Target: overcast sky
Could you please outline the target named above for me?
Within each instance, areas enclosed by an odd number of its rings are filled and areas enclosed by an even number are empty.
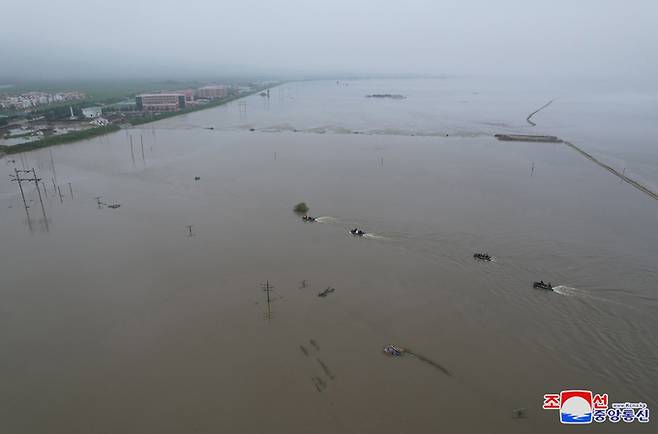
[[[658,0],[244,0],[7,0],[3,6],[0,24],[0,77],[159,77],[234,75],[243,71],[268,73],[441,74],[551,75],[658,76]]]

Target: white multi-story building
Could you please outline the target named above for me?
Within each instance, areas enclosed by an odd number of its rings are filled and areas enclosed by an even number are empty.
[[[136,106],[137,110],[146,111],[174,111],[185,107],[186,103],[186,98],[184,93],[160,93],[158,94],[143,94],[136,96]]]
[[[197,97],[204,99],[217,99],[224,98],[228,96],[229,90],[228,86],[222,85],[212,85],[210,86],[205,86],[197,89]]]

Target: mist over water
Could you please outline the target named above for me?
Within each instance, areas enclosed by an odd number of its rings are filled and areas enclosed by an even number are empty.
[[[448,79],[364,80],[333,80],[290,83],[274,90],[270,99],[255,99],[248,108],[249,116],[233,111],[220,118],[201,113],[193,118],[181,117],[157,128],[201,128],[209,126],[231,130],[255,130],[268,133],[356,134],[443,137],[478,137],[504,133],[556,135],[577,144],[603,161],[658,190],[658,88],[650,86],[635,87],[598,81],[562,80],[541,81],[516,79],[465,77]],[[407,98],[402,100],[364,98],[368,95],[378,93],[402,94]],[[526,121],[527,116],[550,100],[554,100],[550,106],[533,116],[536,127]]]
[[[270,432],[484,432],[553,433],[559,425],[557,413],[541,410],[542,395],[573,387],[608,393],[613,400],[656,403],[658,250],[656,202],[561,144],[498,142],[491,135],[499,132],[553,134],[569,140],[647,182],[658,183],[654,166],[653,127],[642,115],[651,116],[656,94],[591,94],[585,88],[549,87],[463,79],[439,80],[371,80],[294,82],[272,89],[270,99],[254,96],[222,106],[93,139],[16,156],[16,165],[0,159],[0,242],[6,254],[1,265],[3,388],[2,421],[13,432],[41,432],[51,430],[179,433],[193,431]],[[10,173],[14,168],[35,168],[47,186],[43,216],[35,189],[28,186],[29,221]],[[389,358],[381,353],[387,343],[407,348],[449,371],[448,376],[415,357]],[[291,209],[303,199],[320,222],[304,223]],[[557,286],[554,292],[531,289],[533,281],[542,279]],[[525,121],[527,115],[555,97],[555,102],[534,117],[535,128]],[[404,94],[405,100],[364,98],[373,93]],[[274,285],[270,315],[261,283]],[[492,263],[472,260],[476,250],[493,255]],[[51,180],[64,189],[71,181],[73,194],[56,195]],[[527,419],[512,419],[512,409],[526,407]],[[653,426],[634,424],[633,432],[652,432]],[[357,226],[370,236],[354,237],[347,232]],[[623,151],[612,146],[615,137],[625,137]],[[614,424],[601,424],[596,431],[616,432]],[[117,209],[97,206],[100,201],[122,205]],[[145,147],[130,149],[129,135]]]
[[[405,2],[390,0],[339,0],[323,3],[294,0],[212,0],[192,0],[184,4],[171,0],[115,1],[111,4],[98,0],[35,0],[7,4],[4,24],[0,30],[0,57],[3,61],[0,76],[15,80],[67,78],[205,78],[254,75],[299,77],[366,76],[399,74],[434,75],[464,75],[524,77],[542,80],[548,77],[578,77],[585,80],[605,78],[625,83],[653,83],[658,70],[658,59],[655,54],[657,3],[651,0],[637,0],[626,3],[607,0],[555,1],[530,5],[520,0],[502,0],[494,4],[487,0],[451,1],[409,0]]]

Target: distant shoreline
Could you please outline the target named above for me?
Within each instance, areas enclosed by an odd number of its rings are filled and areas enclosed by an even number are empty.
[[[132,120],[123,125],[115,124],[87,129],[86,130],[69,132],[61,135],[47,137],[37,140],[9,146],[5,145],[0,145],[0,156],[16,154],[44,148],[56,145],[66,144],[101,136],[118,131],[127,126],[133,127],[173,117],[191,113],[223,105],[233,101],[253,95],[274,87],[278,86],[283,83],[279,82],[268,86],[261,87],[246,93],[239,95],[225,98],[202,105],[173,112],[168,112],[156,115]]]

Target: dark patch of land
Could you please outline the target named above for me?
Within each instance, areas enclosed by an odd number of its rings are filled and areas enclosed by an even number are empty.
[[[395,94],[370,94],[365,96],[368,98],[380,98],[399,99],[405,99],[407,98],[403,95]]]
[[[559,143],[562,143],[562,140],[555,136],[545,135],[532,135],[510,134],[496,134],[495,136],[498,140],[503,141],[511,141],[534,142]]]

